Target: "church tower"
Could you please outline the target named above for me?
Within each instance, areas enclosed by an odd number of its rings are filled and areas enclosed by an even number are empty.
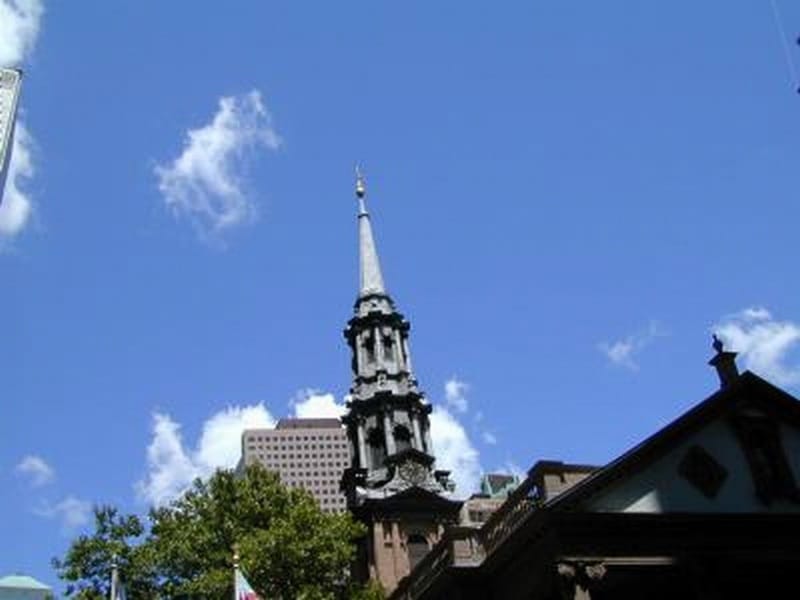
[[[389,593],[440,538],[446,525],[455,522],[461,503],[447,498],[453,488],[447,471],[435,471],[429,418],[432,408],[423,395],[413,374],[409,342],[410,324],[396,308],[385,288],[366,202],[366,189],[363,177],[357,171],[356,194],[358,202],[358,219],[360,284],[353,315],[343,333],[352,352],[353,380],[347,414],[343,419],[350,444],[351,467],[344,472],[342,484],[350,511],[368,527],[368,533],[360,548],[358,575],[379,581]]]

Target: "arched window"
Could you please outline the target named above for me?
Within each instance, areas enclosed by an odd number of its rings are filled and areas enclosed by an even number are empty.
[[[420,534],[416,533],[414,534],[410,534],[407,539],[407,550],[409,559],[410,569],[413,570],[418,563],[427,555],[429,548],[426,538]]]
[[[393,339],[389,336],[384,336],[382,339],[382,345],[384,353],[384,359],[388,361],[394,360]]]
[[[364,335],[364,349],[366,353],[366,360],[368,364],[372,364],[376,361],[375,344],[375,338],[371,332],[366,332]]]
[[[401,452],[412,447],[411,440],[411,435],[407,427],[399,425],[394,428],[395,445],[397,452]]]
[[[371,428],[367,437],[367,441],[370,451],[370,464],[373,469],[383,468],[386,455],[386,448],[384,431],[379,428]]]

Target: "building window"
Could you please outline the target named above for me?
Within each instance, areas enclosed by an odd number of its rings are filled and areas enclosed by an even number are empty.
[[[393,341],[391,337],[382,337],[383,343],[384,360],[390,361],[394,359]]]
[[[399,425],[394,428],[394,434],[397,452],[400,452],[412,448],[411,440],[411,436],[408,428],[402,425]]]
[[[385,437],[383,430],[379,428],[374,428],[369,431],[367,438],[370,454],[370,462],[373,469],[383,468],[386,455]]]
[[[427,555],[429,548],[426,538],[420,534],[416,533],[408,536],[407,543],[407,549],[409,560],[411,570]]]
[[[375,350],[375,341],[373,336],[370,332],[364,335],[364,347],[368,363],[374,363],[376,359]]]

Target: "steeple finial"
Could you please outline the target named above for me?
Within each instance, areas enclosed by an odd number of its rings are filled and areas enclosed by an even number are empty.
[[[360,168],[360,165],[356,164],[355,170],[356,178],[356,194],[358,198],[364,197],[366,193],[365,184],[365,180]]]
[[[356,194],[359,204],[358,218],[359,222],[360,284],[359,296],[361,297],[373,294],[385,294],[385,290],[380,266],[371,226],[369,215],[366,209],[365,199],[366,193],[365,179],[359,166],[356,165]]]
[[[355,192],[359,203],[359,216],[367,213],[365,201],[366,193],[366,182],[363,174],[361,170],[360,165],[356,164],[355,170],[356,180]]]

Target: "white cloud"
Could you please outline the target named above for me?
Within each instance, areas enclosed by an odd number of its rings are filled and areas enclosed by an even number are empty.
[[[0,66],[18,66],[33,49],[40,29],[40,21],[45,8],[41,0],[0,0]]]
[[[737,314],[728,316],[728,319],[734,319],[750,321],[769,320],[772,318],[771,314],[765,307],[748,307],[741,311]]]
[[[478,452],[472,444],[464,427],[452,414],[442,407],[435,407],[430,417],[430,428],[437,468],[449,470],[456,485],[456,496],[465,497],[476,491],[479,485],[481,470]]]
[[[300,418],[340,418],[348,411],[344,403],[337,403],[333,394],[327,393],[323,393],[317,390],[307,389],[298,393],[296,397],[289,405],[294,408],[295,417]]]
[[[520,481],[524,481],[527,477],[527,472],[517,463],[512,460],[507,460],[504,465],[496,470],[496,472],[503,473],[507,473],[517,477]]]
[[[657,338],[666,335],[657,322],[653,321],[648,325],[647,329],[632,334],[623,339],[612,342],[602,342],[598,344],[598,348],[608,359],[612,364],[634,370],[638,370],[639,366],[635,359],[647,346]]]
[[[0,237],[12,237],[20,232],[29,221],[32,213],[32,202],[29,195],[25,189],[26,181],[31,179],[34,174],[34,167],[32,159],[33,140],[23,123],[18,121],[16,125],[11,152],[7,178],[0,205]]]
[[[54,505],[44,501],[40,507],[34,509],[34,513],[42,517],[60,519],[63,532],[68,532],[85,525],[89,522],[92,512],[92,506],[90,502],[79,499],[70,495]]]
[[[241,457],[241,435],[244,429],[274,427],[275,420],[263,404],[241,407],[229,407],[215,414],[204,423],[199,441],[194,448],[189,448],[182,439],[181,426],[168,415],[160,413],[154,413],[152,439],[147,449],[148,471],[144,479],[137,483],[137,491],[140,498],[158,506],[163,505],[176,498],[187,489],[195,478],[207,478],[218,468],[233,468]]]
[[[49,483],[53,481],[55,477],[55,473],[52,467],[42,458],[36,455],[25,455],[15,468],[16,472],[28,478],[31,485],[38,487]]]
[[[20,232],[30,220],[32,204],[30,197],[25,190],[26,181],[34,176],[34,168],[31,151],[34,144],[32,137],[22,122],[17,120],[9,162],[7,179],[0,203],[0,238],[11,238]],[[44,3],[40,0],[0,0],[0,67],[20,66],[33,50],[40,28],[40,23],[44,10]]]
[[[202,236],[219,234],[233,227],[253,220],[256,215],[256,205],[246,192],[243,174],[246,160],[259,146],[274,150],[282,143],[273,126],[271,117],[262,100],[260,92],[255,90],[245,95],[222,97],[219,101],[219,109],[208,125],[188,131],[182,154],[169,165],[159,165],[155,168],[159,189],[169,210],[177,217],[189,218]]]
[[[615,364],[622,365],[635,369],[636,367],[631,358],[633,351],[633,342],[629,339],[609,343],[604,342],[600,344],[600,348],[606,355],[611,362]]]
[[[760,374],[779,385],[800,385],[800,361],[796,357],[792,360],[792,351],[797,348],[800,341],[800,324],[790,321],[777,321],[765,307],[751,307],[724,318],[712,328],[725,343],[727,348],[740,353],[746,368]]]
[[[482,431],[481,437],[484,442],[489,445],[496,445],[498,440],[496,436],[492,433],[488,431]]]
[[[466,395],[470,388],[469,384],[460,380],[455,376],[453,376],[445,382],[445,400],[447,405],[458,412],[463,413],[467,412],[468,408],[468,402]]]

